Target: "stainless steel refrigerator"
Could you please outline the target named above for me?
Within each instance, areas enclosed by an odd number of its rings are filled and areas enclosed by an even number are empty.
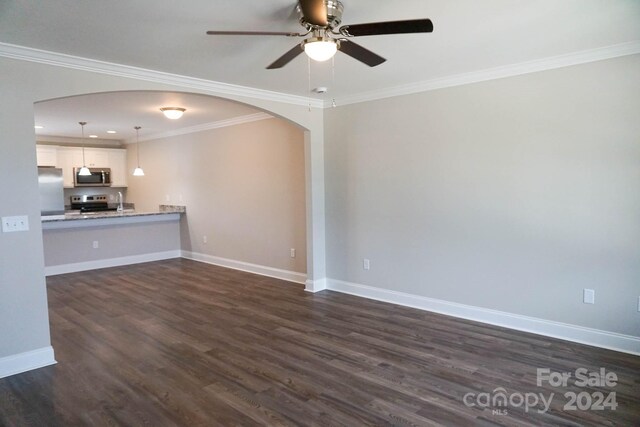
[[[40,197],[41,215],[43,216],[58,215],[64,214],[65,209],[64,202],[63,180],[62,169],[50,167],[38,167],[38,177]]]

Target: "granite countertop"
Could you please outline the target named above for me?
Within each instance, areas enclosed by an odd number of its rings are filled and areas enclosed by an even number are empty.
[[[186,208],[184,206],[160,205],[159,210],[146,212],[140,211],[136,211],[132,209],[126,209],[122,212],[112,211],[85,213],[81,213],[78,211],[69,211],[62,215],[45,216],[41,218],[43,223],[48,222],[75,221],[103,219],[149,216],[175,214],[181,214],[186,212]]]

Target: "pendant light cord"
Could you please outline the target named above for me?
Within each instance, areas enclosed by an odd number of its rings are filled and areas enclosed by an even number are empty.
[[[139,157],[139,129],[141,129],[140,125],[135,127],[136,133],[136,151],[137,163],[137,167],[140,168]]]
[[[83,163],[83,167],[86,167],[85,152],[84,133],[84,127],[86,124],[86,122],[79,122],[80,126],[81,124],[82,134],[82,140],[81,138],[82,144]]]

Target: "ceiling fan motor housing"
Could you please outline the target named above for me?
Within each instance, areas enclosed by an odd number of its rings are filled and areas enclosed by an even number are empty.
[[[333,29],[340,25],[342,21],[343,8],[343,4],[339,1],[335,0],[324,0],[327,12],[327,20],[328,24],[326,28]],[[303,14],[303,12],[299,4],[296,8],[299,16],[299,21],[301,25],[309,29],[311,29],[316,26],[307,22]]]

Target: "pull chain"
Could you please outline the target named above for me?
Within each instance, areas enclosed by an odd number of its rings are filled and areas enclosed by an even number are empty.
[[[333,56],[332,59],[332,85],[331,83],[332,90],[335,90],[335,56]],[[336,108],[336,102],[334,97],[332,97],[332,107]]]
[[[307,96],[311,96],[309,95],[311,92],[311,61],[310,57],[307,56],[308,74],[308,89]],[[308,111],[311,112],[311,102],[309,102],[308,107]]]

